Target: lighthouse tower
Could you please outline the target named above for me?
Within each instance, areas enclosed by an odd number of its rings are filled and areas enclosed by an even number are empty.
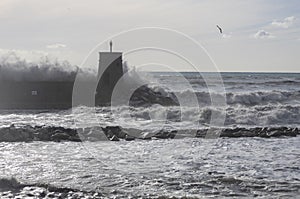
[[[123,74],[122,57],[122,53],[120,52],[113,52],[113,48],[112,50],[113,44],[111,40],[109,44],[110,46],[110,51],[108,52],[100,52],[99,55],[98,79],[98,83],[96,91],[95,100],[96,107],[97,106],[101,106],[110,105],[111,103],[111,99],[113,90],[116,84]]]

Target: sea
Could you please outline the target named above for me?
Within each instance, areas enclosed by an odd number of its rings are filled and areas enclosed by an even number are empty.
[[[177,73],[147,73],[143,76],[153,83],[152,87],[160,87],[161,92],[171,92],[181,100],[178,106],[170,106],[154,105],[138,107],[74,107],[69,110],[0,110],[0,127],[14,126],[26,130],[25,126],[44,126],[68,128],[79,128],[118,126],[132,130],[132,136],[136,135],[136,130],[145,134],[152,134],[163,129],[180,131],[182,134],[171,139],[136,139],[132,141],[121,140],[117,142],[107,140],[75,142],[68,141],[60,142],[35,141],[25,142],[0,142],[0,198],[7,198],[173,198],[298,198],[300,194],[300,136],[292,136],[256,137],[246,136],[199,138],[191,130],[212,128],[233,129],[240,128],[261,130],[266,128],[289,129],[300,129],[300,73],[197,73],[193,72]],[[212,123],[213,117],[222,119]],[[222,82],[218,81],[221,76]]]

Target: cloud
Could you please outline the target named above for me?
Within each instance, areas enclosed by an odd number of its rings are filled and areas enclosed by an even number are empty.
[[[64,44],[57,43],[55,44],[51,44],[46,46],[46,48],[51,49],[65,48],[66,48],[66,45]]]
[[[270,24],[273,26],[283,28],[288,28],[293,25],[293,24],[296,19],[296,17],[292,16],[288,17],[287,17],[282,21],[274,21]]]
[[[259,30],[258,32],[254,34],[254,38],[259,39],[267,39],[274,38],[274,36],[270,33],[266,31],[262,30]]]

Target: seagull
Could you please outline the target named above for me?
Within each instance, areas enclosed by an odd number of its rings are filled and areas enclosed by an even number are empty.
[[[216,25],[222,35],[223,31],[222,28],[220,26]]]

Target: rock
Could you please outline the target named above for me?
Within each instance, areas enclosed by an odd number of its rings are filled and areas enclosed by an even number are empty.
[[[258,136],[260,129],[258,128],[252,128],[254,129],[249,129],[247,132],[247,136],[245,137],[254,137]]]
[[[293,128],[291,131],[293,135],[297,136],[299,133],[299,132],[298,128]]]
[[[87,138],[87,140],[92,141],[107,141],[109,140],[105,134],[101,127],[92,127],[94,128],[89,128],[86,134],[85,135],[81,135]]]
[[[82,141],[78,136],[70,136],[68,140],[65,141],[79,142],[83,142]]]
[[[0,141],[9,142],[16,142],[29,141],[33,140],[33,136],[32,136],[31,132],[24,130],[24,132],[21,128],[17,128],[13,126],[9,126],[11,127],[8,127],[0,129]]]
[[[26,197],[33,197],[36,196],[32,193],[28,193],[27,192]]]
[[[177,131],[176,130],[168,131],[161,130],[161,131],[154,135],[154,137],[161,139],[171,139],[169,138],[173,139],[176,135]]]
[[[108,126],[104,128],[103,129],[102,127],[103,131],[108,138],[112,138],[113,136],[117,136],[116,137],[121,139],[125,139],[127,134],[126,133],[122,128],[123,127],[117,126]]]
[[[157,91],[154,90],[154,89],[147,87],[149,86],[144,85],[135,90],[130,99],[129,105],[132,106],[150,106],[154,104],[159,104],[163,106],[174,106],[179,105],[178,100],[174,93],[168,93],[164,91],[160,88],[161,89],[155,88],[159,90]]]
[[[119,126],[94,127],[74,129],[59,127],[35,126],[36,127],[27,126],[17,127],[12,125],[9,127],[0,128],[0,142],[16,142],[39,141],[72,141],[76,142],[87,141],[102,141],[107,140],[118,141],[122,139],[129,141],[136,139],[170,139],[188,137],[214,138],[221,137],[229,137],[233,138],[244,137],[261,137],[265,138],[287,136],[291,136],[293,137],[299,135],[299,128],[277,127],[271,127],[239,128],[241,127],[223,129],[225,128],[195,129],[169,130],[161,130],[157,132],[132,128],[123,128]]]
[[[267,132],[266,135],[268,137],[279,137],[283,135],[284,135],[284,131],[280,130],[274,130],[273,128],[273,131]]]
[[[120,141],[118,137],[115,135],[113,135],[111,139],[110,137],[110,141]]]
[[[36,132],[34,134],[36,139],[40,141],[50,141],[51,139],[52,133],[50,132],[49,131],[47,128],[43,127],[42,128],[36,127]]]
[[[143,131],[139,129],[133,128],[125,128],[127,129],[122,129],[122,131],[126,134],[125,136],[125,140],[128,136],[131,137],[138,138],[142,138],[142,140],[145,136]]]
[[[5,179],[7,178],[1,178],[0,181],[0,192],[9,191],[11,191],[15,189],[20,189],[24,187],[23,185],[18,182],[15,178],[11,178]]]
[[[126,135],[125,138],[126,141],[130,141],[135,140],[135,137],[128,135]]]
[[[227,129],[223,129],[221,132],[220,137],[228,137],[232,138],[245,137],[252,137],[256,136],[256,131],[251,129],[241,128],[237,127],[239,128]]]
[[[54,192],[51,192],[47,194],[46,197],[47,198],[56,198],[56,196]]]
[[[201,130],[197,130],[196,135],[196,137],[198,137],[201,138],[199,137],[204,138],[206,136],[208,129],[199,129]]]
[[[70,140],[70,137],[67,133],[59,131],[58,129],[56,132],[55,130],[55,133],[51,136],[51,140],[55,141]]]

